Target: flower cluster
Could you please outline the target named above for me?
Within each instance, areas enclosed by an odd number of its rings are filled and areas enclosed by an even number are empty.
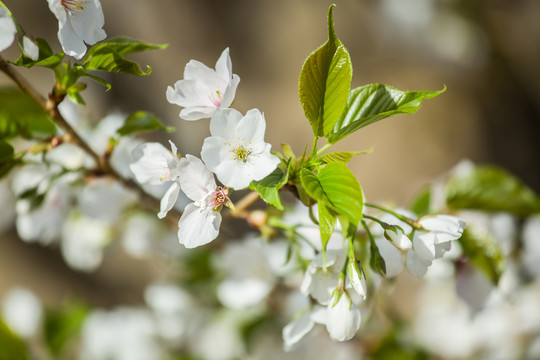
[[[397,217],[389,214],[382,215],[379,223],[374,223],[372,227],[372,233],[380,253],[386,263],[386,277],[394,277],[401,272],[405,265],[410,273],[419,277],[424,276],[434,260],[443,257],[446,252],[450,250],[452,241],[459,239],[463,233],[465,222],[457,217],[448,215],[433,215],[425,216],[417,220],[412,220],[416,215],[401,209]],[[410,223],[405,222],[409,219]]]
[[[206,138],[201,153],[202,160],[189,154],[184,158],[178,158],[176,146],[171,142],[172,152],[168,152],[163,146],[157,143],[142,144],[136,151],[136,160],[130,167],[138,182],[142,184],[157,184],[165,182],[173,182],[161,200],[161,207],[158,217],[163,218],[174,206],[181,191],[194,202],[186,206],[178,224],[178,236],[180,243],[186,247],[191,248],[206,244],[218,236],[221,219],[220,211],[224,205],[235,209],[228,195],[231,189],[239,190],[248,187],[251,182],[261,180],[272,172],[280,162],[279,158],[270,153],[271,145],[264,142],[264,137],[266,125],[264,115],[257,109],[249,110],[244,117],[238,110],[230,109],[240,78],[232,72],[232,66],[228,48],[221,53],[214,70],[195,60],[191,60],[186,66],[184,72],[184,79],[176,82],[174,88],[168,87],[166,94],[168,102],[184,107],[179,116],[186,120],[197,120],[210,117],[210,137]],[[212,173],[216,175],[218,179],[224,186],[217,186]]]

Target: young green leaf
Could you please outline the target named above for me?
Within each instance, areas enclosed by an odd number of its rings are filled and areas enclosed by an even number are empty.
[[[412,114],[418,110],[423,99],[429,99],[434,97],[445,91],[446,87],[439,91],[422,91],[408,92],[399,90],[386,85],[378,84],[370,84],[351,90],[349,95],[346,106],[341,116],[330,131],[324,134],[330,143],[335,143],[339,140],[366,126],[391,116],[402,114]]]
[[[336,223],[336,217],[332,210],[326,206],[324,202],[318,202],[318,208],[319,226],[321,237],[321,246],[323,254],[323,258],[325,258],[326,247],[329,240],[331,236],[334,232]]]
[[[463,176],[458,176],[450,179],[446,186],[446,200],[449,207],[455,209],[472,209],[495,212],[502,211],[509,212],[520,217],[525,217],[540,211],[540,199],[533,190],[528,187],[516,177],[505,170],[492,166],[478,166],[471,172]]]
[[[145,111],[140,111],[134,113],[127,117],[125,121],[123,126],[116,131],[121,136],[128,135],[137,132],[160,130],[163,130],[169,132],[174,132],[174,128],[163,125],[161,121],[157,117],[150,113]]]
[[[287,183],[290,169],[290,162],[285,172],[278,168],[276,168],[273,172],[263,179],[259,181],[252,181],[250,184],[250,189],[256,191],[266,203],[270,204],[280,210],[284,210],[284,208],[279,195],[279,189]]]
[[[316,159],[313,163],[316,166],[324,165],[333,162],[338,162],[343,164],[347,164],[353,157],[362,154],[368,154],[372,152],[372,149],[369,150],[356,152],[333,152],[323,155]]]
[[[301,182],[309,196],[318,201],[323,203],[338,214],[345,216],[350,223],[356,227],[362,218],[364,199],[361,187],[357,180],[350,170],[344,165],[340,163],[334,162],[327,165],[316,175],[306,169],[302,169],[300,173]]]
[[[92,57],[98,54],[104,54],[112,52],[116,52],[118,54],[123,56],[135,53],[149,50],[164,49],[169,46],[166,44],[150,44],[134,39],[126,37],[115,37],[103,41],[91,47],[86,54],[83,60],[83,63],[87,61]]]
[[[306,118],[310,121],[315,136],[323,136],[334,128],[334,125],[342,113],[347,101],[352,74],[352,68],[349,54],[335,33],[332,14],[332,10],[335,5],[331,5],[328,12],[328,41],[312,53],[306,60],[301,71],[299,82],[299,96]]]
[[[94,70],[121,73],[125,73],[134,75],[145,76],[150,74],[151,69],[148,65],[146,71],[142,70],[138,64],[125,58],[124,56],[133,53],[156,49],[164,49],[168,45],[159,45],[147,44],[133,39],[125,38],[113,38],[96,44],[88,51],[83,60],[81,68],[87,71]]]
[[[486,230],[474,227],[468,225],[464,230],[463,235],[458,240],[464,252],[476,267],[482,271],[494,284],[497,284],[505,268],[504,256],[496,239]]]
[[[370,239],[370,267],[376,272],[383,276],[386,276],[386,265],[384,259],[380,253],[380,252],[373,238],[371,236]]]
[[[0,139],[11,138],[15,136],[20,136],[30,139],[38,139],[47,138],[55,134],[57,130],[56,127],[47,114],[36,102],[23,92],[16,88],[7,87],[5,88],[0,88]]]

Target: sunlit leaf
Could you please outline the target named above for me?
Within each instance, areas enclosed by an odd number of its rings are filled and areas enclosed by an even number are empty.
[[[433,98],[446,90],[446,86],[443,90],[437,91],[419,91],[409,92],[396,89],[386,85],[378,84],[370,84],[351,90],[349,95],[346,106],[343,112],[333,128],[326,135],[329,142],[334,143],[341,139],[366,126],[391,116],[402,114],[412,114],[418,110],[423,100]]]
[[[332,152],[321,156],[313,161],[313,164],[316,166],[327,164],[333,162],[338,162],[343,164],[347,164],[353,157],[362,154],[367,154],[371,153],[372,149],[365,151],[351,152],[353,151]]]
[[[362,217],[363,206],[364,202],[363,193],[360,185],[355,177],[349,169],[343,164],[334,162],[327,165],[316,175],[305,169],[301,171],[300,176],[303,187],[312,198],[330,207],[334,211],[346,217],[353,226],[357,226]]]
[[[288,176],[290,168],[290,164],[286,167],[286,171],[282,171],[280,168],[276,168],[273,172],[263,179],[259,181],[252,181],[250,185],[250,189],[256,191],[265,202],[272,205],[280,210],[284,210],[283,204],[279,195],[279,190],[282,186],[286,184],[288,180]]]
[[[90,48],[83,59],[81,67],[86,71],[96,70],[119,73],[123,73],[142,76],[149,75],[152,69],[148,66],[145,71],[136,63],[123,57],[133,53],[156,49],[164,49],[168,45],[159,45],[149,44],[136,40],[123,37],[109,39],[99,43]]]
[[[352,74],[352,68],[349,54],[335,33],[332,14],[332,10],[335,5],[331,5],[328,12],[328,41],[312,53],[306,60],[301,71],[299,82],[299,96],[306,118],[310,121],[315,136],[323,136],[331,130],[344,109],[349,91]]]

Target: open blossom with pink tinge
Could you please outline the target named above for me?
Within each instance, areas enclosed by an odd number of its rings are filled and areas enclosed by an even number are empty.
[[[101,5],[99,0],[48,0],[49,7],[58,20],[59,27],[58,38],[65,53],[78,59],[82,58],[86,52],[86,44],[92,45],[106,38],[106,33],[102,28],[104,24],[104,17]]]
[[[229,189],[226,187],[217,186],[212,173],[197,157],[188,154],[186,157],[188,164],[181,171],[181,180],[180,185],[183,192],[194,202],[187,205],[178,223],[179,228],[178,233],[179,242],[187,248],[192,248],[207,244],[216,238],[219,233],[219,229],[222,219],[220,211],[224,205],[234,209],[234,207],[228,196]]]
[[[232,74],[232,66],[228,47],[222,53],[215,66],[215,70],[210,68],[198,61],[191,59],[185,67],[184,74],[184,79],[176,82],[173,87],[168,87],[166,93],[167,100],[171,103],[184,107],[178,115],[185,120],[197,120],[212,117],[216,110],[227,108],[232,104],[240,78],[236,74]]]

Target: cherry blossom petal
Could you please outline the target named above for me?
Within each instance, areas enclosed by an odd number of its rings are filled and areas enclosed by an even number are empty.
[[[349,281],[356,293],[364,299],[366,298],[367,288],[365,277],[361,272],[361,270],[350,261],[347,268],[347,273]]]
[[[37,61],[39,57],[39,48],[29,37],[25,36],[23,37],[22,46],[23,55],[35,61]]]
[[[311,313],[309,310],[303,312],[301,316],[297,319],[289,323],[283,328],[282,332],[282,336],[284,341],[284,345],[285,351],[290,351],[293,345],[299,342],[314,326],[314,322],[311,318]]]
[[[218,76],[226,82],[230,80],[232,76],[232,64],[229,52],[228,46],[222,53],[218,59],[215,66],[215,72],[217,76]]]
[[[0,6],[0,52],[10,47],[14,40],[16,32],[17,32],[15,23],[8,13],[4,7]]]
[[[219,137],[224,139],[227,141],[236,140],[239,135],[237,133],[238,124],[242,121],[242,114],[238,111],[234,109],[225,109],[220,111],[216,112],[210,123],[210,132],[213,137]]]
[[[386,268],[386,277],[389,278],[393,277],[399,274],[403,269],[403,254],[394,246],[384,238],[376,238],[375,241],[380,253],[383,258],[385,262]],[[410,240],[407,241],[410,243]]]
[[[100,2],[96,0],[89,0],[85,2],[85,7],[83,11],[77,12],[68,17],[74,32],[80,38],[87,44],[92,45],[106,38],[106,33],[102,28],[104,25],[104,17]]]
[[[352,305],[347,295],[344,292],[340,297],[338,302],[334,305],[334,297],[328,305],[327,321],[326,326],[330,336],[333,340],[342,341],[350,340],[355,335],[359,328],[361,323],[361,312],[356,306]]]
[[[192,248],[207,244],[213,240],[218,236],[222,217],[218,211],[214,211],[210,209],[202,210],[198,206],[193,203],[186,206],[178,224],[178,234],[179,242],[187,248]]]
[[[213,175],[203,163],[200,159],[192,155],[187,154],[186,157],[188,164],[182,169],[181,176],[182,177],[181,186],[182,190],[191,200],[198,201],[205,199],[211,192],[215,191],[217,186],[214,179]]]
[[[231,105],[233,101],[236,94],[236,91],[240,81],[240,79],[238,75],[234,74],[229,84],[225,90],[224,94],[222,99],[220,108],[229,108]]]
[[[159,143],[154,142],[150,143],[145,143],[139,146],[134,150],[133,155],[136,161],[129,166],[135,177],[138,182],[143,184],[146,183],[156,185],[162,183],[163,181],[171,178],[171,170],[169,166],[170,161],[174,159],[171,153],[162,145]]]
[[[429,266],[431,266],[432,262],[423,258],[418,256],[413,249],[412,249],[407,252],[406,261],[408,271],[412,274],[419,277],[423,277],[426,273]]]
[[[160,211],[157,216],[161,219],[165,217],[170,210],[172,209],[178,198],[180,189],[180,185],[175,180],[171,185],[162,198],[160,204]]]

